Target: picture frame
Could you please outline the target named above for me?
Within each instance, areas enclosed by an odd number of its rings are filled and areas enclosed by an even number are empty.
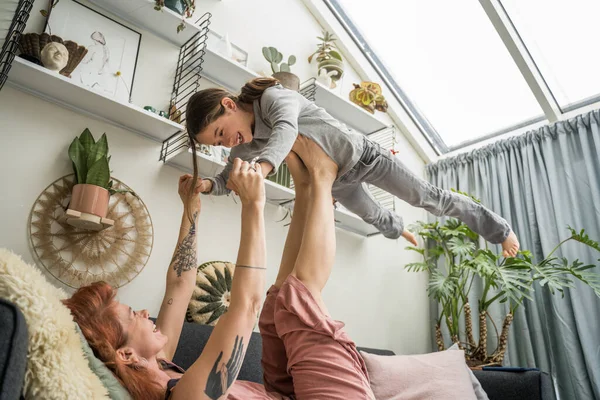
[[[62,0],[51,10],[46,21],[45,31],[50,34],[56,35],[65,40],[70,40],[86,47],[88,52],[82,61],[71,74],[71,79],[89,90],[97,92],[107,97],[123,102],[131,102],[131,98],[142,34],[75,0]]]

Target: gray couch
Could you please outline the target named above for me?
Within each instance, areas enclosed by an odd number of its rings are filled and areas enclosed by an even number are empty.
[[[23,316],[16,306],[0,299],[0,400],[19,400],[25,369],[27,341],[27,332]],[[546,373],[534,371],[522,372],[474,371],[491,400],[556,400],[549,377]],[[212,331],[212,327],[200,325],[185,323],[173,362],[187,369],[200,355]],[[261,336],[253,332],[244,361],[239,374],[239,379],[262,383],[261,357],[262,345]],[[370,353],[384,355],[394,355],[392,351],[364,348],[359,349]]]

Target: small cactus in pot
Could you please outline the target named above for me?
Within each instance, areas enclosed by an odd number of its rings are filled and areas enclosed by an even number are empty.
[[[274,47],[263,47],[262,50],[263,55],[270,64],[273,74],[272,76],[278,80],[285,87],[292,90],[298,91],[299,89],[300,80],[295,74],[291,73],[290,67],[296,63],[296,58],[293,54],[289,56],[287,62],[283,62],[283,55]]]

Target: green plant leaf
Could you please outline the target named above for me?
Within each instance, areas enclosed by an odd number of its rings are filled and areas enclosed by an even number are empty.
[[[461,238],[457,237],[453,237],[448,241],[447,246],[450,251],[457,256],[465,258],[469,256],[476,248],[474,243],[470,241],[466,241]]]
[[[481,203],[481,200],[465,192],[452,188],[450,190],[455,193],[463,195],[467,197],[468,197],[474,201],[479,204]]]
[[[203,290],[213,296],[216,296],[220,298],[222,295],[222,293],[219,293],[216,289],[209,285],[204,283],[197,283],[197,287]]]
[[[86,154],[86,158],[87,160],[87,156],[95,143],[95,141],[92,134],[91,133],[87,127],[82,133],[79,138],[84,148]]]
[[[572,227],[568,226],[568,228],[571,233],[571,238],[592,248],[598,251],[600,251],[600,244],[597,242],[589,238],[589,236],[584,232],[586,231],[582,229],[579,233],[574,229]]]
[[[532,289],[533,280],[528,269],[518,268],[509,265],[505,265],[498,267],[497,283],[503,296],[501,297],[506,297],[518,304],[522,303],[523,297],[532,300],[532,298],[529,293]]]
[[[337,59],[341,61],[343,61],[342,57],[340,53],[334,50],[330,50],[329,53],[332,57]]]
[[[103,157],[109,157],[108,156],[108,144],[106,134],[103,134],[101,138],[93,145],[87,155],[87,166],[88,170],[96,161]],[[107,163],[109,159],[107,158]]]
[[[223,289],[223,292],[225,292],[231,289],[231,288],[227,286],[227,283],[225,278],[223,274],[216,268],[214,269],[216,278],[220,285]]]
[[[288,59],[288,63],[286,63],[290,66],[294,65],[296,62],[296,57],[294,55],[290,55]]]
[[[418,272],[429,271],[431,267],[428,263],[424,262],[417,262],[413,263],[410,263],[405,265],[405,269],[410,272]]]
[[[69,157],[73,164],[74,170],[78,184],[85,183],[85,179],[87,174],[87,168],[85,154],[85,150],[79,138],[77,136],[72,142],[70,146],[68,151]]]
[[[216,303],[209,303],[196,312],[198,313],[196,314],[203,314],[214,311],[223,305],[219,302],[214,302]]]
[[[48,17],[48,11],[44,9],[41,9],[40,12],[41,15],[46,18]]]
[[[533,280],[538,282],[542,287],[547,286],[553,296],[556,291],[560,292],[564,298],[564,288],[566,287],[570,288],[574,287],[572,282],[566,275],[567,269],[560,266],[555,262],[556,258],[548,259],[543,261],[538,265],[533,266],[535,272],[533,276]],[[562,261],[568,265],[568,261],[564,259]]]
[[[271,66],[273,73],[276,73],[280,71],[280,68],[278,64],[274,62],[273,63],[272,61]]]
[[[222,297],[220,296],[204,295],[202,295],[195,298],[195,300],[207,303],[212,303],[221,301]]]
[[[85,183],[99,186],[108,189],[108,184],[110,180],[110,171],[107,158],[103,157],[95,162],[89,169],[86,176]]]
[[[222,294],[225,292],[226,288],[222,286],[221,285],[217,278],[214,277],[208,273],[205,273],[204,275],[206,279],[210,282],[211,286],[215,288],[218,292]]]
[[[268,47],[263,47],[262,49],[262,53],[266,60],[267,60],[270,64],[273,60],[271,56],[271,53]]]
[[[419,248],[411,246],[408,246],[404,249],[417,252],[422,255],[425,255],[425,248]]]
[[[456,276],[451,274],[452,275],[445,276],[436,270],[432,270],[430,273],[430,277],[428,287],[428,291],[429,295],[438,301],[442,302],[444,300],[453,297],[457,293],[458,289],[458,280]]]
[[[290,69],[287,63],[281,63],[280,67],[280,71],[283,72],[290,72]]]
[[[213,313],[212,313],[210,317],[207,321],[206,324],[210,324],[216,320],[221,316],[227,311],[227,307],[225,305],[221,304],[220,305]]]

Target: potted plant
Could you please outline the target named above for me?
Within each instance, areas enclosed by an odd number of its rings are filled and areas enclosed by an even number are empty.
[[[316,38],[322,41],[315,52],[308,57],[308,62],[311,63],[316,54],[317,68],[317,76],[327,76],[331,81],[329,88],[336,88],[336,82],[341,79],[344,73],[344,68],[342,56],[337,48],[335,43],[337,39],[335,38],[334,34],[324,30],[321,36]]]
[[[292,90],[298,91],[300,83],[299,77],[290,72],[290,67],[295,64],[297,58],[293,55],[289,56],[287,63],[283,62],[283,55],[275,47],[262,47],[262,53],[266,60],[270,63],[273,74],[272,76],[278,80],[285,87]]]
[[[184,18],[191,18],[195,10],[195,0],[155,0],[155,4],[154,9],[161,12],[163,7],[166,7],[179,14]],[[182,21],[177,27],[177,31],[178,33],[185,29],[185,23],[182,19]]]
[[[111,194],[124,191],[114,189],[110,174],[109,163],[110,159],[107,138],[105,133],[96,143],[90,131],[86,128],[81,135],[73,140],[69,148],[68,153],[73,165],[76,182],[73,188],[70,202],[65,215],[66,222],[75,227],[92,230],[100,230],[112,226],[114,222],[107,218],[109,198]]]
[[[377,110],[383,112],[387,112],[388,105],[382,93],[381,87],[378,83],[364,81],[360,85],[354,84],[354,89],[350,92],[349,97],[350,101],[351,101],[372,114]]]
[[[590,286],[600,298],[600,275],[591,270],[597,265],[585,265],[578,260],[572,261],[554,256],[555,251],[568,241],[575,241],[599,251],[600,245],[588,237],[583,230],[579,232],[569,227],[570,236],[561,242],[543,260],[535,261],[529,251],[520,251],[516,258],[504,258],[489,249],[486,241],[484,249],[478,246],[479,236],[463,223],[455,219],[448,219],[444,224],[419,222],[409,229],[423,238],[429,245],[424,248],[407,247],[423,256],[423,261],[405,265],[408,271],[429,273],[428,295],[439,303],[439,310],[435,327],[437,347],[441,351],[446,348],[442,333],[442,323],[446,326],[452,343],[463,349],[469,366],[492,365],[502,365],[506,351],[510,326],[515,312],[525,299],[532,299],[531,293],[535,288],[534,283],[540,286],[547,286],[552,294],[563,293],[564,288],[573,287],[572,278],[576,279]],[[508,311],[502,323],[495,349],[492,353],[488,353],[488,320],[497,326],[488,311],[493,303],[508,303]],[[479,297],[476,310],[472,310],[469,300],[473,282],[476,278],[482,282],[483,291]],[[479,342],[474,341],[472,311],[478,313]],[[464,335],[459,328],[459,321],[463,317],[465,325]]]

